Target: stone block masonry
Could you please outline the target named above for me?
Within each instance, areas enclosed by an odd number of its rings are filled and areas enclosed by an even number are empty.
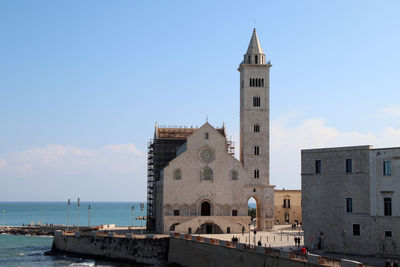
[[[64,234],[60,231],[55,232],[51,253],[71,254],[77,256],[87,258],[101,259],[133,263],[138,263],[154,265],[159,265],[167,263],[168,258],[169,238],[147,239],[126,238],[123,234],[120,238],[116,233],[113,237],[106,235],[98,235],[94,236],[93,234],[84,235],[82,234],[78,237],[72,234]]]

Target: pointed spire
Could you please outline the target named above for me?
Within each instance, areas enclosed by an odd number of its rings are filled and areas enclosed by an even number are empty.
[[[259,41],[258,38],[256,31],[255,27],[248,47],[247,54],[263,54],[263,50],[262,49]]]

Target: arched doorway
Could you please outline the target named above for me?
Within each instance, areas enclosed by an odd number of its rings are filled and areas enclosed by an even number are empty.
[[[209,202],[205,201],[201,204],[201,216],[210,216],[211,214],[211,206]]]
[[[222,234],[223,232],[221,228],[216,224],[211,222],[205,222],[207,223],[203,223],[200,227],[199,226],[195,232],[195,234]]]
[[[248,212],[248,216],[252,217],[251,218],[251,224],[255,225],[255,227],[257,230],[261,230],[261,210],[260,203],[257,199],[257,198],[253,196],[249,198],[247,202]]]

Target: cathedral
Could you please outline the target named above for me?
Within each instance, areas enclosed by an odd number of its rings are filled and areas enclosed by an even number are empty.
[[[235,233],[240,232],[244,229],[248,230],[252,223],[257,230],[264,230],[273,228],[274,192],[274,186],[269,184],[269,72],[272,65],[267,61],[254,28],[247,51],[238,69],[240,73],[240,160],[235,158],[233,144],[226,137],[225,127],[215,128],[207,122],[199,128],[171,127],[165,127],[155,126],[154,138],[148,144],[148,185],[147,228],[149,232],[164,233],[175,231],[183,233]],[[256,202],[256,210],[255,223],[248,214],[248,201],[252,197]]]

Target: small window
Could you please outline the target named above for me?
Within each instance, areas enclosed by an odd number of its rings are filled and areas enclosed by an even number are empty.
[[[352,159],[346,159],[346,173],[351,173],[353,172],[353,168]]]
[[[386,176],[391,176],[391,161],[384,161],[383,164],[383,175]]]
[[[255,64],[258,64],[258,55],[255,55]]]
[[[213,172],[211,168],[207,167],[203,169],[202,172],[201,179],[204,180],[212,180],[213,178]]]
[[[261,86],[264,87],[264,79],[262,77],[261,82]]]
[[[254,146],[254,155],[259,155],[259,146]]]
[[[209,133],[207,131],[205,134],[205,139],[209,139]]]
[[[232,216],[237,216],[237,210],[232,210]]]
[[[353,224],[353,236],[360,236],[360,224]]]
[[[180,211],[178,210],[174,210],[173,212],[174,216],[179,216],[180,215]]]
[[[248,64],[251,64],[251,56],[249,54],[248,59]]]
[[[385,231],[384,236],[385,234],[385,238],[392,238],[392,231]]]
[[[352,207],[352,198],[348,197],[347,199],[346,197],[346,211],[347,213],[351,213],[353,212]]]
[[[180,180],[182,176],[181,174],[181,170],[179,169],[175,169],[173,174],[173,178],[176,180]]]
[[[284,199],[283,206],[283,208],[290,208],[290,199]]]
[[[260,107],[261,105],[260,97],[256,96],[254,96],[253,99],[253,107]]]
[[[230,177],[231,175],[231,180],[237,180],[238,178],[238,172],[235,170],[231,170]]]
[[[321,173],[321,169],[322,165],[321,162],[322,164],[321,160],[316,160],[315,163],[315,172],[316,174],[320,174]]]
[[[252,87],[252,79],[250,77],[249,82],[249,86]]]
[[[229,234],[231,231],[230,227],[227,227],[227,233]]]
[[[260,170],[256,169],[254,171],[254,178],[258,179],[259,177],[259,171]]]
[[[257,122],[255,125],[254,123],[254,132],[256,133],[260,132],[260,126]]]
[[[392,216],[392,198],[390,197],[385,197],[384,200],[384,216]]]
[[[188,234],[192,234],[192,230],[190,226],[188,229]]]

